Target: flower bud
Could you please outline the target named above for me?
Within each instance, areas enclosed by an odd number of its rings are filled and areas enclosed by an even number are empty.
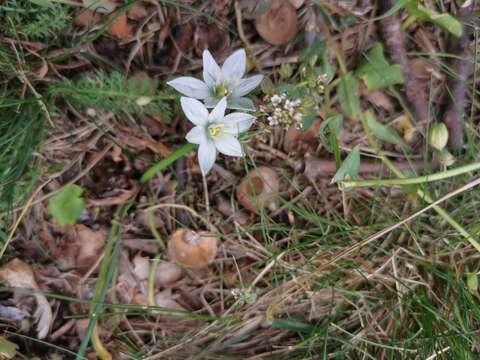
[[[284,79],[288,79],[292,76],[293,72],[292,66],[289,64],[282,64],[280,67],[279,72],[280,76]]]
[[[443,150],[447,143],[449,134],[446,125],[443,123],[435,122],[437,123],[433,123],[430,129],[428,137],[428,142],[429,142],[431,146],[440,151]]]
[[[150,97],[144,96],[142,96],[138,98],[137,97],[136,104],[141,107],[148,105],[151,101],[152,99]]]
[[[448,151],[444,149],[440,151],[435,154],[437,160],[440,164],[441,165],[445,167],[448,167],[454,164],[456,160],[454,156]]]

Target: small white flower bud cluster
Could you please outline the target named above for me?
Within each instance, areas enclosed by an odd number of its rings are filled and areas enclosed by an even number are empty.
[[[270,126],[280,126],[287,128],[292,125],[299,129],[303,128],[303,115],[301,111],[302,101],[299,99],[290,99],[284,94],[278,95],[276,94],[270,97],[266,105],[260,107],[260,109],[267,117],[268,122]]]

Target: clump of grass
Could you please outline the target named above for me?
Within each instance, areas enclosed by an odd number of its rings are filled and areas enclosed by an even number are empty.
[[[157,86],[155,81],[148,79],[141,80],[135,79],[130,79],[118,72],[108,73],[104,71],[96,71],[96,72],[84,75],[77,80],[66,79],[52,84],[49,89],[49,94],[53,96],[61,97],[83,108],[95,108],[116,113],[124,112],[131,114],[137,113],[156,114],[162,114],[168,118],[171,112],[169,107],[165,100],[173,97],[166,95],[160,96],[153,94]]]
[[[53,3],[48,3],[44,6],[35,5],[32,1],[14,0],[7,0],[0,9],[0,17],[3,17],[1,28],[3,31],[11,36],[23,35],[30,39],[47,40],[56,37],[64,31],[68,27],[71,22],[71,17],[69,13],[69,8],[65,5]]]

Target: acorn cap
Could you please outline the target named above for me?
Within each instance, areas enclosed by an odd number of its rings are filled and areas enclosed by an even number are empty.
[[[258,214],[261,208],[272,210],[273,211],[278,208],[277,197],[280,186],[279,178],[277,174],[273,169],[266,167],[258,167],[247,175],[236,188],[236,196],[239,203],[247,209]]]
[[[290,3],[285,0],[273,0],[270,8],[267,12],[256,18],[255,25],[256,28],[261,37],[272,45],[279,45],[288,43],[298,31],[298,24],[297,11]]]
[[[198,233],[189,229],[177,229],[171,236],[168,243],[168,254],[171,260],[187,267],[200,268],[207,266],[209,262],[215,258],[217,252],[218,240],[212,233],[202,232]]]

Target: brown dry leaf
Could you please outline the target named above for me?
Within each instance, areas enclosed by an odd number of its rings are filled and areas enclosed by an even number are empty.
[[[35,279],[33,271],[29,265],[18,259],[14,259],[0,268],[0,281],[6,283],[9,287],[16,288],[25,288],[39,291],[40,289]],[[37,330],[38,338],[41,339],[45,338],[49,333],[53,320],[52,310],[46,298],[43,294],[37,292],[33,294],[37,303],[37,308],[34,315],[37,323]]]
[[[98,230],[94,230],[82,224],[78,224],[66,227],[65,235],[61,240],[58,246],[54,252],[54,255],[57,259],[57,263],[60,269],[63,270],[76,269],[81,272],[86,272],[94,265],[100,255],[106,240],[107,233],[104,229]]]
[[[310,127],[307,131],[298,130],[294,126],[290,126],[285,135],[284,142],[283,146],[284,146],[285,151],[290,152],[294,150],[301,145],[307,147],[315,146],[318,142],[318,133],[321,121],[321,119],[317,117],[312,123]]]
[[[127,12],[129,18],[133,20],[140,20],[148,16],[148,12],[145,6],[141,1],[136,1],[130,8]]]
[[[374,91],[366,91],[365,94],[370,102],[375,105],[384,109],[388,111],[393,111],[394,107],[392,103],[389,99],[382,91],[378,90]]]
[[[101,18],[99,14],[89,9],[84,9],[86,10],[83,10],[75,17],[73,21],[75,26],[82,27],[90,27],[99,22]]]
[[[108,33],[122,40],[125,40],[132,37],[133,33],[132,32],[132,27],[128,23],[128,19],[126,13],[120,13],[116,18],[110,28],[108,29]],[[117,15],[113,13],[109,17],[110,20]]]
[[[87,199],[87,203],[90,205],[99,206],[103,206],[120,205],[125,203],[131,199],[131,198],[135,197],[139,190],[140,186],[134,183],[131,189],[119,189],[115,190],[115,194],[101,199]]]
[[[155,274],[155,287],[165,287],[171,285],[178,280],[183,276],[183,270],[177,265],[172,263],[161,261],[157,266]],[[138,255],[133,259],[134,268],[133,272],[137,278],[141,281],[145,281],[148,279],[148,275],[151,263],[149,258]]]
[[[255,19],[255,27],[262,38],[271,44],[276,45],[286,44],[294,37],[298,30],[298,21],[296,9],[288,2],[284,0],[273,0],[271,7],[266,13]]]
[[[228,51],[230,44],[230,38],[228,32],[218,26],[214,23],[210,24],[200,23],[195,30],[194,38],[195,44],[195,51],[198,56],[201,56],[204,50],[208,48],[215,58],[221,58]]]
[[[157,306],[167,308],[182,310],[185,310],[182,306],[177,303],[172,293],[172,289],[166,289],[156,294],[155,299]]]

